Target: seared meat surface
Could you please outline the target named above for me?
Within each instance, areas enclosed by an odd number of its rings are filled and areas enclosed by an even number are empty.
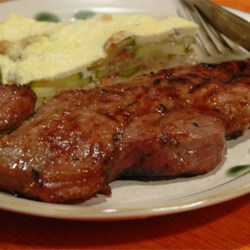
[[[124,130],[122,140],[117,142],[119,146],[114,153],[114,157],[111,158],[106,165],[109,182],[122,175],[160,176],[176,176],[184,174],[200,174],[208,172],[216,166],[223,158],[225,151],[225,130],[221,123],[212,117],[192,109],[178,109],[180,110],[171,111],[165,115],[157,113],[149,113],[136,118],[128,124]]]
[[[14,83],[9,85],[0,85],[0,133],[7,132],[12,130],[18,126],[27,118],[34,112],[36,100],[36,97],[32,90],[27,86],[15,85]]]
[[[129,82],[105,87],[97,87],[88,91],[77,89],[63,92],[44,103],[33,117],[25,122],[9,135],[4,135],[0,141],[0,189],[49,202],[63,202],[76,199],[87,199],[100,192],[110,194],[108,183],[120,176],[125,175],[137,174],[151,176],[177,176],[183,174],[200,174],[208,172],[220,163],[225,153],[225,138],[235,138],[248,129],[250,122],[250,101],[249,66],[250,60],[235,62],[229,62],[216,65],[200,65],[181,67],[161,71],[157,74],[143,75]]]
[[[42,109],[51,111],[44,113],[39,111],[36,116],[21,126],[11,134],[3,137],[0,143],[0,189],[51,202],[62,202],[73,199],[88,198],[99,192],[109,193],[108,182],[127,172],[132,172],[152,176],[173,176],[188,173],[197,174],[204,173],[214,168],[221,160],[224,154],[224,127],[212,117],[200,113],[194,110],[178,110],[166,115],[155,113],[150,113],[134,119],[125,127],[120,123],[102,114],[86,109],[75,109],[74,105],[65,107],[62,102],[48,102]]]
[[[124,124],[124,126],[136,117],[152,112],[165,113],[175,109],[194,108],[215,116],[222,120],[226,130],[226,135],[228,139],[234,139],[241,135],[249,128],[250,122],[250,59],[248,60],[227,62],[219,64],[201,64],[192,66],[178,67],[166,70],[163,70],[158,73],[149,75],[143,75],[136,78],[128,83],[119,84],[105,88],[96,88],[84,94],[84,98],[79,97],[83,94],[84,90],[80,91],[65,92],[54,98],[66,104],[68,100],[70,106],[73,101],[76,108],[88,108],[96,112],[101,113],[120,123]]]

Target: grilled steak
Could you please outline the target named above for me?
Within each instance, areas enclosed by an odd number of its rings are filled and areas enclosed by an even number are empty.
[[[220,163],[225,153],[225,138],[235,138],[243,133],[250,125],[250,107],[249,60],[222,63],[218,65],[200,65],[181,67],[161,71],[155,74],[141,76],[129,82],[105,87],[97,87],[88,91],[77,89],[63,92],[44,103],[33,117],[25,122],[9,135],[4,135],[0,141],[0,189],[49,202],[63,202],[76,199],[87,199],[99,192],[110,194],[108,183],[122,175],[173,176],[184,174],[200,174],[208,172]]]
[[[36,97],[32,90],[27,86],[20,86],[13,84],[8,85],[0,85],[0,133],[7,132],[12,130],[21,124],[21,122],[30,116],[34,112],[36,100]]]

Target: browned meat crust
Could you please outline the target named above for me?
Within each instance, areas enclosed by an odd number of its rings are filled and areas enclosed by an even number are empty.
[[[157,113],[149,113],[133,119],[124,130],[122,140],[116,142],[119,146],[113,154],[114,155],[105,166],[108,170],[108,180],[113,180],[119,176],[124,175],[157,176],[176,176],[184,174],[198,174],[205,173],[212,169],[221,161],[224,156],[225,150],[225,134],[224,127],[211,116],[204,115],[196,110],[190,109],[181,109],[179,110],[171,111],[165,115]]]
[[[35,107],[36,97],[32,90],[27,86],[21,86],[13,84],[8,85],[0,85],[0,133],[7,132],[12,130],[18,126],[28,117],[33,114]]]
[[[1,189],[50,202],[62,202],[74,199],[86,199],[99,192],[109,193],[108,182],[123,174],[134,169],[150,176],[173,176],[188,173],[198,174],[207,172],[215,167],[221,160],[224,155],[224,127],[212,117],[205,115],[193,110],[185,110],[176,111],[170,114],[163,115],[155,113],[150,113],[133,120],[126,127],[104,115],[94,112],[89,109],[77,109],[73,106],[64,108],[62,103],[54,102],[53,107],[49,101],[46,109],[51,111],[46,113],[40,112],[32,119],[21,126],[10,135],[4,136],[0,143],[0,185]],[[204,165],[203,155],[206,160]],[[181,116],[183,120],[179,120]]]
[[[163,79],[165,74],[169,80],[167,82],[169,91],[172,90],[172,97],[190,105],[194,108],[196,108],[205,112],[211,112],[213,113],[222,119],[226,130],[227,139],[235,139],[244,133],[250,127],[250,59],[247,60],[226,62],[219,64],[203,64],[191,67],[181,67],[160,72],[158,76],[156,75],[153,77]]]
[[[78,100],[85,90],[73,92],[65,92],[55,98],[67,104],[68,99],[71,104],[75,98],[74,104],[76,108],[88,108],[96,112],[104,114],[112,119],[124,124],[128,123],[135,117],[140,116],[146,113],[154,112],[165,113],[171,110],[183,108],[195,108],[218,117],[223,120],[224,125],[226,129],[226,135],[228,139],[236,138],[244,133],[249,127],[250,123],[250,59],[248,60],[227,62],[219,64],[201,64],[192,66],[178,67],[171,69],[163,70],[158,73],[149,75],[143,75],[136,78],[128,83],[120,84],[105,88],[96,88],[84,94],[84,98]]]
[[[164,70],[156,74],[141,76],[130,82],[102,88],[95,88],[89,91],[79,90],[66,91],[56,96],[42,105],[35,116],[29,120],[9,135],[3,136],[0,142],[0,189],[51,202],[62,202],[81,198],[86,199],[100,192],[109,193],[108,183],[119,176],[127,174],[139,174],[153,176],[175,176],[186,173],[197,174],[208,172],[220,163],[225,153],[225,129],[228,138],[237,137],[248,128],[250,119],[249,110],[250,97],[249,76],[249,60],[237,62],[229,62],[216,65],[201,65],[182,67],[169,70]]]

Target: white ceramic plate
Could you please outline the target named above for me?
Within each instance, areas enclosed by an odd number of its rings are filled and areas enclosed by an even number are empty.
[[[236,175],[230,176],[226,172],[233,166],[250,163],[250,131],[238,140],[229,142],[227,158],[222,164],[213,171],[205,175],[189,178],[178,178],[170,180],[152,181],[121,180],[111,183],[112,193],[112,197],[107,197],[100,195],[84,203],[75,205],[60,205],[50,204],[18,198],[11,195],[0,192],[0,209],[33,215],[56,218],[80,220],[108,220],[140,218],[180,212],[194,209],[222,202],[242,195],[250,192],[250,173],[249,169]],[[124,1],[114,0],[52,0],[20,0],[1,4],[0,11],[0,20],[5,19],[10,11],[33,18],[35,14],[42,11],[49,11],[55,13],[64,21],[71,19],[74,14],[80,10],[92,10],[96,12],[107,13],[143,12],[151,14],[155,16],[176,15],[176,10],[178,6],[178,1],[174,0],[128,0]],[[244,18],[250,20],[250,16],[245,13],[234,11]]]

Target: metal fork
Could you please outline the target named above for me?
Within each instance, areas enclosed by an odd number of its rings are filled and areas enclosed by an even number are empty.
[[[187,6],[182,0],[180,7],[178,10],[178,15],[183,18],[188,19],[197,23],[199,27],[197,34],[197,39],[195,47],[197,60],[208,63],[217,63],[223,61],[235,60],[239,60],[243,59],[250,58],[250,53],[246,50],[228,38],[224,35],[217,31],[208,23],[195,6]]]

